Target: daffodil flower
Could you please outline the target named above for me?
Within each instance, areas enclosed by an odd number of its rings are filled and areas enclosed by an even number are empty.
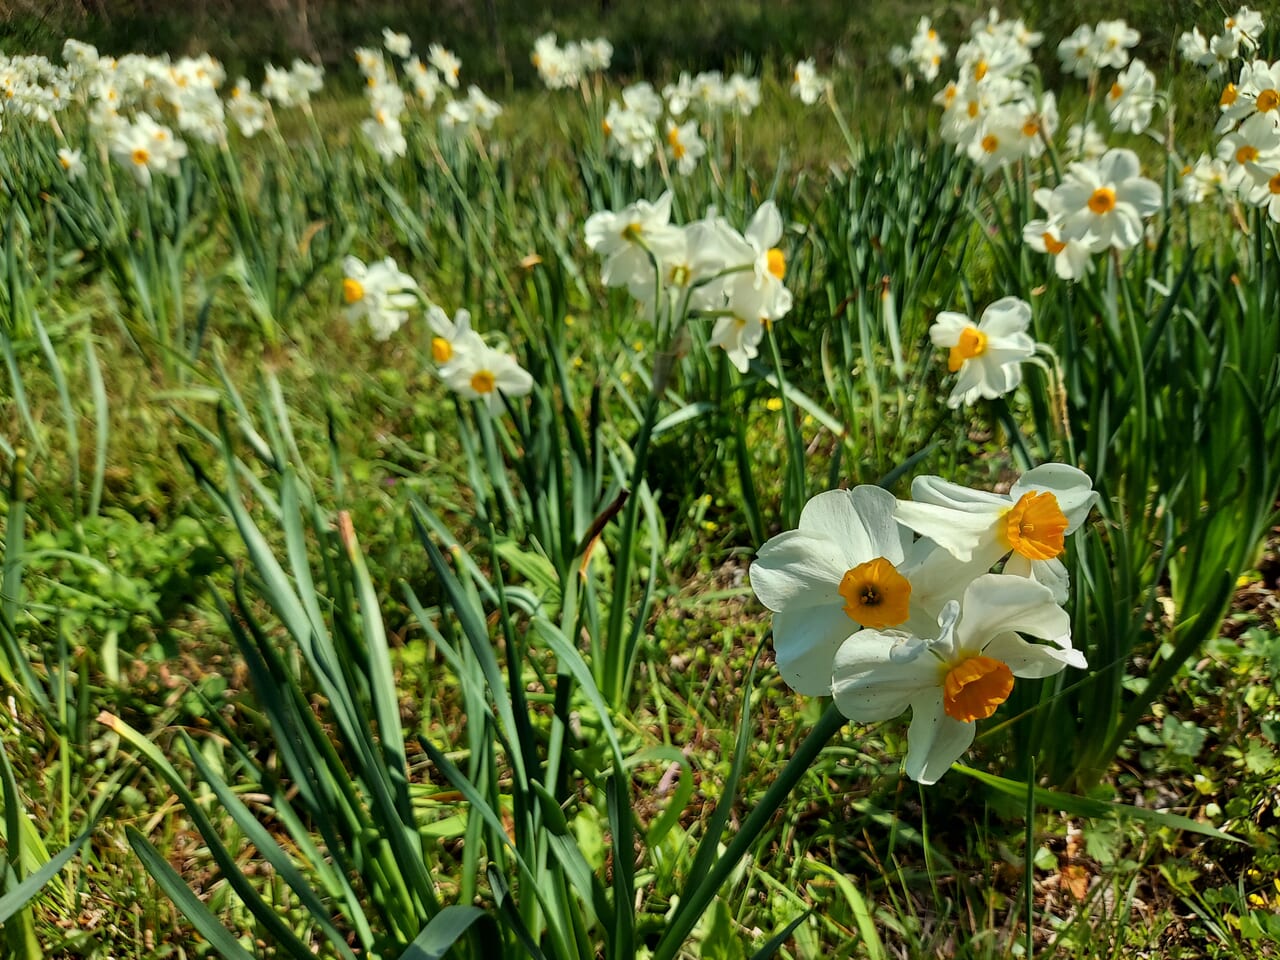
[[[352,324],[366,319],[376,341],[385,341],[408,320],[408,311],[418,304],[417,286],[413,278],[399,270],[393,259],[389,258],[367,265],[354,256],[347,256],[343,263],[342,297],[347,318]]]
[[[936,782],[973,743],[976,721],[990,717],[1011,694],[1015,677],[1038,678],[1054,675],[1068,666],[1087,667],[1083,654],[1071,648],[1069,619],[1047,588],[1031,580],[1000,574],[986,574],[970,582],[961,601],[950,601],[939,616],[936,639],[925,639],[906,633],[867,628],[845,639],[835,654],[831,690],[839,710],[853,721],[874,722],[896,717],[909,706],[912,710],[905,767],[909,777],[927,785]],[[1029,643],[1019,633],[1049,642]]]
[[[650,280],[653,275],[652,258],[662,261],[668,253],[678,252],[682,240],[678,228],[670,223],[672,195],[667,191],[655,203],[639,200],[617,212],[605,211],[594,213],[585,221],[584,230],[587,245],[605,260],[602,279],[607,286],[625,286],[634,282]]]
[[[431,341],[432,358],[442,377],[447,377],[453,365],[460,362],[463,354],[483,348],[483,342],[470,325],[471,317],[467,309],[459,309],[452,322],[441,307],[433,304],[427,310],[427,321],[434,335]]]
[[[912,500],[899,502],[895,516],[901,524],[930,539],[956,559],[984,572],[1008,554],[1004,573],[1031,578],[1047,586],[1059,604],[1067,599],[1068,573],[1060,558],[1065,550],[1065,538],[1081,526],[1098,497],[1087,474],[1066,464],[1044,464],[1023,474],[1005,495],[964,487],[933,476],[917,477],[912,484]]]
[[[1005,297],[988,306],[977,324],[961,313],[940,312],[929,332],[934,346],[949,348],[948,370],[960,374],[947,403],[952,408],[973,403],[980,397],[992,399],[1015,390],[1022,378],[1020,363],[1034,354],[1036,344],[1025,331],[1031,320],[1031,310],[1027,303],[1015,297]]]
[[[913,608],[912,584],[902,572],[907,563],[910,540],[894,520],[895,497],[879,487],[866,485],[848,489],[817,494],[803,507],[798,529],[777,535],[761,546],[750,571],[751,584],[759,600],[773,612],[773,637],[777,664],[784,679],[797,692],[812,695],[830,695],[834,655],[848,636],[864,627],[883,629],[909,624]]]
[[[477,335],[472,334],[476,339],[472,347],[455,355],[455,361],[439,372],[446,385],[461,397],[482,401],[491,415],[501,411],[502,397],[524,396],[531,392],[533,384],[531,375],[519,365],[514,357],[480,342]]]

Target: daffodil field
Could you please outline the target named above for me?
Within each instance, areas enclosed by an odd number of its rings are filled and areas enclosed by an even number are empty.
[[[66,39],[60,59],[0,54],[0,484],[0,746],[0,942],[11,957],[407,960],[518,958],[1280,957],[1280,663],[1277,507],[1280,484],[1280,42],[1269,12],[1244,9],[1180,25],[1176,50],[1157,49],[1122,18],[1051,36],[995,9],[904,24],[883,52],[902,89],[874,118],[836,61],[618,76],[611,61],[626,38],[539,39],[530,54],[542,86],[508,101],[476,84],[442,38],[373,30],[353,55],[354,94],[307,60],[235,78],[213,56],[149,57]],[[816,162],[803,141],[820,128],[828,146]]]

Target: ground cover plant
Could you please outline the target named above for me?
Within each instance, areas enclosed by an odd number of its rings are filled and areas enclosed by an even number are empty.
[[[1146,68],[1139,31],[1113,18],[1052,37],[995,10],[944,28],[923,17],[884,58],[902,77],[903,124],[868,123],[849,109],[852,81],[831,62],[616,78],[610,40],[539,37],[529,55],[544,90],[502,105],[444,44],[383,29],[352,52],[361,93],[325,101],[323,69],[306,60],[233,79],[213,57],[114,56],[69,39],[57,59],[11,54],[0,60],[4,532],[0,595],[2,938],[12,956],[291,958],[929,956],[1274,956],[1278,951],[1276,505],[1280,484],[1280,71],[1262,13],[1246,9],[1186,26],[1165,76]],[[821,152],[761,135],[783,121],[822,140]]]

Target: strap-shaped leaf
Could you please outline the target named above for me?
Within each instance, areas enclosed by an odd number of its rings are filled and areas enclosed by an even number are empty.
[[[184,915],[196,929],[225,960],[254,960],[253,956],[241,946],[234,936],[219,922],[179,875],[149,842],[135,828],[127,827],[126,832],[130,844],[147,870]]]

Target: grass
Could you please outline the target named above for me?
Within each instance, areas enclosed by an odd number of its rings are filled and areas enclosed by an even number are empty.
[[[352,553],[327,520],[349,510],[385,627],[396,697],[369,697],[382,744],[406,729],[410,796],[442,900],[496,907],[495,886],[477,881],[481,828],[487,856],[539,815],[517,806],[514,749],[478,745],[496,691],[477,697],[474,672],[445,669],[467,659],[467,624],[418,616],[408,594],[432,609],[450,604],[449,568],[468,592],[462,551],[488,579],[567,602],[550,537],[525,537],[489,554],[486,524],[505,502],[467,467],[467,417],[424,372],[425,345],[404,337],[377,345],[338,319],[328,275],[305,289],[275,343],[249,315],[246,294],[222,272],[237,250],[224,224],[195,236],[175,274],[182,314],[193,322],[208,305],[212,335],[190,362],[156,348],[161,335],[116,273],[107,232],[81,247],[64,238],[44,249],[34,229],[6,275],[51,331],[54,365],[7,289],[5,338],[19,360],[26,401],[2,404],[6,434],[30,443],[26,461],[10,458],[5,522],[26,531],[20,597],[5,574],[25,677],[11,679],[2,735],[31,825],[50,852],[68,845],[97,804],[106,808],[85,851],[46,891],[30,918],[45,956],[156,958],[212,955],[209,943],[138,868],[141,836],[248,951],[287,957],[286,937],[245,906],[192,815],[198,807],[249,884],[303,947],[340,955],[339,942],[298,898],[183,744],[189,734],[205,767],[239,782],[238,797],[289,854],[320,815],[296,795],[268,700],[250,682],[241,632],[255,624],[282,649],[290,628],[260,562],[228,524],[237,504],[281,552],[294,534],[278,524],[286,459],[324,518],[302,532],[319,579]],[[769,535],[793,526],[800,503],[835,480],[873,482],[918,453],[915,470],[991,484],[1017,472],[999,407],[961,422],[919,402],[943,389],[923,334],[936,310],[999,295],[1005,267],[972,224],[968,172],[881,134],[907,106],[863,90],[846,111],[861,122],[865,153],[852,164],[833,118],[791,104],[772,66],[790,51],[785,38],[771,49],[765,110],[745,125],[728,183],[688,187],[689,211],[709,197],[747,209],[773,193],[805,232],[788,236],[801,302],[777,339],[787,378],[837,429],[767,383],[768,364],[737,380],[723,362],[682,368],[681,389],[716,406],[653,440],[631,598],[652,589],[629,678],[611,719],[632,763],[625,775],[645,853],[635,941],[660,950],[663,918],[704,865],[693,854],[723,816],[734,830],[746,821],[821,715],[820,704],[789,692],[772,667],[767,618],[745,583],[749,553]],[[1248,847],[1134,819],[1073,815],[1007,798],[958,773],[925,790],[899,776],[905,723],[846,727],[816,761],[699,922],[683,955],[742,957],[797,919],[783,949],[791,955],[953,957],[1276,956],[1275,749],[1279,711],[1273,535],[1231,598],[1231,617],[1161,691],[1087,798],[1175,812],[1231,831]],[[338,175],[368,191],[359,205],[326,196],[325,183],[304,173],[279,211],[264,202],[257,224],[313,225],[316,256],[393,251],[449,308],[469,304],[482,322],[558,350],[572,375],[544,409],[582,421],[596,408],[609,448],[634,457],[650,349],[624,300],[598,291],[577,234],[592,205],[572,163],[588,135],[549,94],[525,92],[512,98],[485,170],[459,166],[456,185],[426,162],[399,182],[369,169],[354,147],[357,110],[349,96],[316,107]],[[531,739],[559,743],[604,781],[606,723],[585,696],[560,704],[552,653],[532,645],[525,682]],[[568,829],[591,869],[617,883],[626,868],[601,781],[566,774]],[[1118,686],[1130,692],[1182,611],[1167,575]],[[427,745],[456,765],[489,763],[497,827],[481,827]],[[337,643],[364,652],[371,605],[342,596],[351,577],[321,595]],[[936,251],[968,250],[965,275],[925,252],[856,246],[937,215]],[[438,564],[420,543],[413,498],[428,505],[459,546]],[[518,615],[513,633],[492,602],[481,605],[505,666],[534,616]],[[604,595],[627,547],[611,525],[592,567]],[[1026,758],[1001,736],[987,738],[975,766],[999,772]],[[924,184],[955,185],[956,221],[919,208]],[[651,175],[614,167],[602,189],[630,197],[656,186]],[[149,741],[170,761],[189,801],[143,757]],[[312,688],[305,713],[333,728],[332,697]],[[532,458],[537,424],[494,440]],[[291,651],[277,664],[314,683],[324,671]],[[908,362],[899,374],[885,331],[900,319]],[[901,301],[895,317],[876,298],[885,275]],[[338,870],[315,860],[305,878],[319,887]],[[58,214],[27,196],[29,225]],[[556,196],[558,218],[534,210],[536,194]],[[632,55],[641,63],[653,38],[636,28]],[[76,253],[52,272],[36,253]],[[99,469],[93,437],[106,422],[105,464]],[[70,506],[90,503],[93,476],[101,474],[101,509]],[[576,451],[559,448],[543,462],[573,465]],[[902,174],[896,193],[879,182],[882,168]],[[1009,416],[1031,424],[1038,411],[1015,405]],[[213,495],[238,475],[241,496]],[[105,400],[94,390],[93,355],[105,383]],[[646,548],[658,544],[661,562],[649,573]],[[1119,595],[1126,616],[1142,598]],[[213,598],[235,603],[225,621]]]

